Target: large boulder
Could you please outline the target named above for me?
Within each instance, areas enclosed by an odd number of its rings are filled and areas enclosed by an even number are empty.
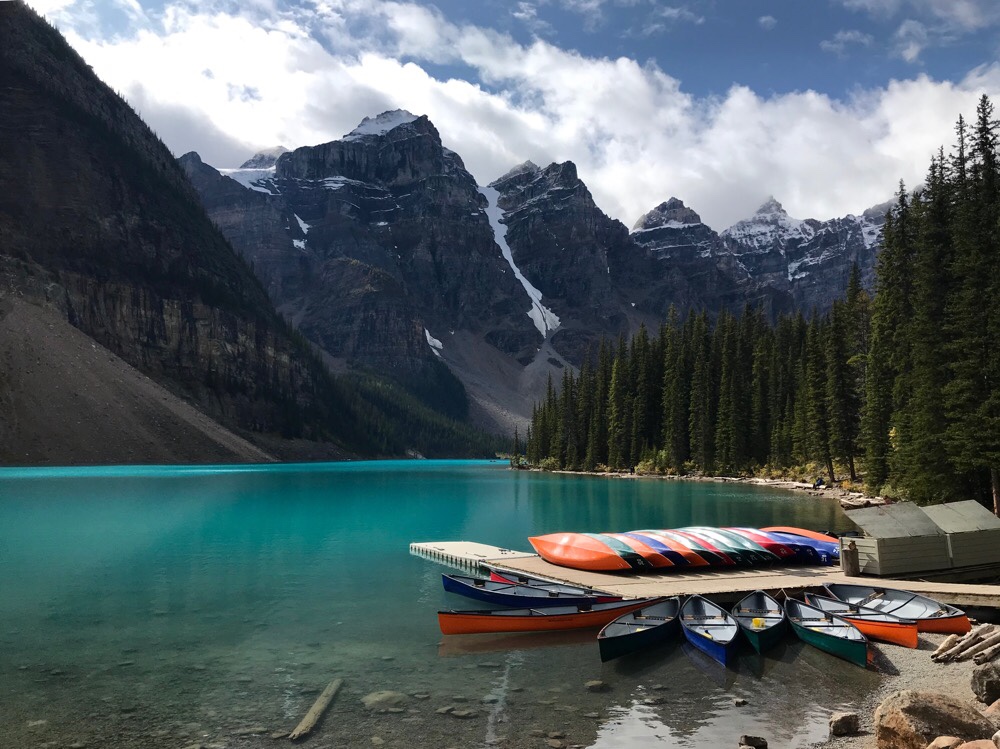
[[[855,734],[859,731],[859,717],[857,713],[853,712],[837,712],[832,714],[829,720],[829,730],[831,736],[843,736]]]
[[[881,703],[875,713],[875,728],[877,749],[923,749],[936,738],[942,736],[955,736],[967,741],[991,737],[996,730],[991,722],[980,713],[974,704],[941,693],[904,690],[892,695]]]
[[[980,701],[988,705],[1000,699],[1000,665],[990,662],[978,667],[974,670],[971,681],[972,690]]]
[[[961,739],[957,737],[947,736],[942,736],[935,739],[934,741],[927,745],[926,749],[955,749],[965,742]]]

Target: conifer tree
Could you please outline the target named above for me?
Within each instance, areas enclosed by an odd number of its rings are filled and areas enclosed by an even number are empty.
[[[946,442],[950,459],[958,471],[969,473],[980,471],[987,473],[996,514],[1000,513],[1000,403],[997,355],[998,340],[995,306],[997,300],[989,295],[998,289],[996,276],[1000,262],[1000,204],[997,150],[997,127],[991,102],[984,95],[977,108],[977,119],[972,132],[966,194],[959,210],[954,240],[952,269],[955,279],[955,289],[946,306],[951,377],[944,390],[948,423]]]
[[[692,333],[693,364],[691,378],[689,415],[690,455],[696,466],[704,472],[711,472],[713,465],[714,421],[712,394],[711,342],[708,333],[707,315],[703,312],[696,318]]]

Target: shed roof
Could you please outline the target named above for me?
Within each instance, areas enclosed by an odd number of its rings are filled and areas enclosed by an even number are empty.
[[[896,538],[940,535],[945,532],[919,507],[909,502],[891,504],[846,511],[847,516],[854,522],[869,536],[876,538]]]
[[[983,530],[1000,530],[1000,519],[978,502],[974,500],[964,501],[926,507],[922,510],[930,519],[946,533],[953,533]]]

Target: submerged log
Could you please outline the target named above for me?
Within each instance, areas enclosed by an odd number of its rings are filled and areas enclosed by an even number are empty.
[[[342,679],[333,679],[316,700],[305,716],[289,737],[293,741],[306,736],[312,731],[327,709],[342,685]]]

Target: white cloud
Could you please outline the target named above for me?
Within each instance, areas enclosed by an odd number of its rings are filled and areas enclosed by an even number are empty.
[[[858,30],[843,30],[837,32],[832,39],[821,41],[819,46],[824,51],[840,55],[844,54],[849,45],[856,45],[866,47],[870,47],[874,40],[870,34],[864,33]]]
[[[778,22],[774,16],[766,15],[758,18],[758,25],[767,32],[775,28]]]
[[[927,28],[920,22],[911,19],[903,22],[894,35],[894,52],[907,62],[913,63],[917,62],[920,54],[929,42],[929,36]]]
[[[705,18],[682,6],[667,6],[658,9],[656,15],[670,22],[688,22],[697,25],[704,23]]]
[[[866,12],[876,18],[884,19],[891,18],[904,9],[909,17],[925,21],[933,19],[944,25],[947,30],[955,31],[970,32],[1000,24],[1000,4],[995,0],[841,0],[842,5],[851,10]]]
[[[63,26],[73,44],[106,82],[125,93],[176,154],[195,149],[214,166],[235,166],[259,147],[281,144],[292,147],[328,142],[351,130],[364,116],[399,107],[431,117],[447,146],[458,152],[481,185],[528,158],[538,163],[573,159],[601,208],[627,224],[672,194],[679,196],[719,230],[750,214],[768,194],[774,194],[794,216],[824,218],[858,211],[890,197],[899,178],[918,183],[935,148],[952,140],[952,124],[960,112],[971,116],[980,93],[1000,94],[1000,65],[975,70],[961,83],[938,82],[923,76],[864,91],[843,102],[811,91],[762,96],[741,85],[710,99],[694,97],[660,67],[626,58],[594,58],[538,40],[526,46],[488,29],[452,24],[435,12],[406,2],[373,3],[367,0],[325,0],[306,12],[200,11],[190,4],[168,5],[161,20],[107,40]],[[433,77],[422,65],[425,61],[459,63],[476,71],[481,83]]]
[[[511,12],[512,17],[522,22],[528,29],[537,34],[547,33],[551,31],[551,25],[547,22],[537,16],[537,7],[533,4],[529,2],[518,2],[516,10]]]

